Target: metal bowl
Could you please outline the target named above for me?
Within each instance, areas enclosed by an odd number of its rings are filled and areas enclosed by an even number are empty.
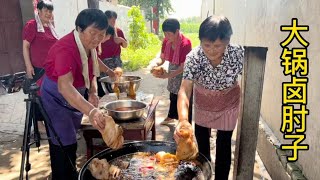
[[[129,93],[130,80],[131,81],[132,81],[134,85],[134,90],[137,91],[140,85],[142,78],[138,76],[131,76],[123,75],[125,76],[121,76],[117,81],[116,80],[115,78],[111,78],[107,76],[108,77],[104,77],[99,80],[105,93],[113,93],[114,86],[115,82],[119,82],[118,83],[118,86],[120,90],[120,93],[126,92],[124,93]]]
[[[135,119],[141,118],[142,117],[144,113],[146,108],[147,108],[147,104],[143,102],[135,100],[118,100],[106,104],[104,108],[106,109],[109,116],[113,117],[113,119],[121,121],[125,121]],[[135,108],[132,110],[119,110],[119,108]]]

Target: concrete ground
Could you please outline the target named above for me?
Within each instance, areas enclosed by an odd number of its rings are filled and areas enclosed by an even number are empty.
[[[21,152],[20,150],[22,143],[24,127],[25,111],[25,104],[23,100],[26,96],[21,92],[13,94],[0,96],[0,179],[10,180],[19,178],[21,159]],[[139,90],[145,93],[151,93],[160,98],[160,101],[156,113],[156,130],[157,132],[156,139],[162,141],[173,141],[172,136],[175,128],[175,124],[169,125],[160,125],[160,122],[166,117],[169,105],[168,95],[169,95],[166,89],[167,80],[156,79],[150,74],[148,69],[143,69],[135,72],[127,73],[125,74],[132,74],[141,76],[143,79]],[[47,141],[42,140],[39,153],[37,148],[33,146],[30,152],[30,157],[31,169],[29,172],[29,179],[48,179],[50,176],[50,162]],[[269,180],[271,179],[264,167],[257,153],[256,157],[253,180]],[[81,168],[86,159],[85,151],[86,147],[83,136],[78,143],[78,152],[77,167]],[[211,150],[214,163],[215,151],[215,131],[213,130],[211,141]],[[232,141],[232,151],[234,152],[235,148],[235,132]],[[229,179],[232,179],[233,172],[230,172]],[[234,155],[232,156],[232,164],[233,162]]]

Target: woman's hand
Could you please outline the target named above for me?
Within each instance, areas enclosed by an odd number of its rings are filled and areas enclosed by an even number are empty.
[[[165,71],[164,72],[164,73],[160,75],[158,74],[154,74],[154,76],[158,78],[165,79],[171,78],[170,74]]]
[[[97,129],[101,132],[103,132],[105,127],[105,120],[102,113],[99,109],[95,108],[91,110],[89,114],[89,120],[93,127],[95,127]]]
[[[115,75],[115,76],[120,77],[123,75],[123,71],[122,68],[118,67],[117,68],[116,67],[114,71]]]
[[[116,76],[115,72],[110,69],[106,72],[108,76],[112,78],[116,77]]]
[[[33,69],[32,65],[28,65],[26,68],[27,77],[30,79],[33,79],[33,75],[35,75],[34,68]]]
[[[177,144],[179,141],[181,136],[180,131],[181,127],[188,127],[192,128],[192,125],[186,120],[179,120],[179,122],[176,127],[174,133],[174,138]]]
[[[114,42],[117,44],[125,43],[125,40],[121,37],[114,37]]]
[[[88,97],[88,101],[95,107],[98,107],[99,102],[99,98],[97,94],[95,93],[89,93]]]

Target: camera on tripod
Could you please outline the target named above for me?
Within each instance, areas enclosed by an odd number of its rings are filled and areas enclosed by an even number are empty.
[[[76,167],[72,163],[71,159],[68,154],[67,154],[59,137],[52,125],[48,115],[44,108],[42,103],[41,98],[37,93],[40,88],[36,83],[34,79],[29,79],[25,78],[25,81],[23,85],[23,92],[29,96],[25,99],[26,105],[26,113],[25,126],[23,140],[23,144],[21,148],[22,152],[21,164],[20,171],[20,175],[19,180],[23,180],[25,176],[28,180],[28,172],[31,168],[31,165],[29,161],[30,148],[34,143],[39,149],[40,143],[40,139],[41,139],[37,124],[38,118],[35,112],[39,111],[38,114],[40,113],[43,119],[47,132],[50,128],[52,134],[47,133],[49,141],[52,139],[56,139],[62,151],[67,157],[74,171],[77,172]],[[34,132],[31,136],[31,128],[33,124]],[[24,177],[24,170],[27,173]]]
[[[36,94],[37,92],[40,88],[35,82],[31,83],[33,82],[29,80],[31,79],[26,79],[24,84],[23,86],[23,90],[24,94]]]
[[[40,88],[33,79],[31,79],[25,78],[23,85],[23,90],[24,94],[35,94]]]
[[[40,70],[36,75],[34,75],[32,79],[29,78],[25,76],[23,84],[23,90],[24,94],[28,94],[33,93],[39,90],[41,88],[36,85],[36,83],[37,81],[42,78],[42,77],[45,73],[44,69]],[[37,86],[38,88],[38,89],[36,88]]]

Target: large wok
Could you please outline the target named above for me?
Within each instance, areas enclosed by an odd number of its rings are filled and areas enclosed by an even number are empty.
[[[87,161],[81,169],[79,173],[78,180],[89,180],[94,179],[91,174],[88,168],[88,167],[91,162],[93,158],[97,158],[101,159],[105,158],[108,161],[112,160],[116,158],[124,155],[133,153],[138,152],[156,152],[163,151],[173,153],[175,153],[176,149],[176,144],[172,142],[156,141],[135,141],[133,142],[125,143],[122,148],[121,148],[117,150],[107,149],[95,155]],[[201,154],[200,154],[197,159],[201,164],[200,168],[201,168],[204,175],[205,175],[206,179],[210,180],[212,176],[212,168],[210,162]]]

